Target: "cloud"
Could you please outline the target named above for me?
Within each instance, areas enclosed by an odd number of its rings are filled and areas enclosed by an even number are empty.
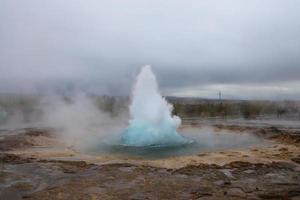
[[[128,95],[138,68],[146,64],[151,64],[158,77],[159,83],[164,91],[176,91],[169,94],[179,93],[183,88],[212,87],[216,85],[244,87],[244,85],[255,85],[265,91],[266,98],[274,98],[273,89],[262,87],[266,84],[270,85],[277,84],[280,88],[287,84],[290,88],[291,98],[299,98],[297,88],[292,84],[300,78],[300,39],[298,35],[300,31],[300,2],[292,0],[240,1],[236,0],[224,1],[199,1],[195,0],[185,1],[180,0],[164,1],[135,0],[123,1],[98,1],[46,0],[42,1],[30,0],[25,1],[9,0],[1,0],[0,5],[0,92],[28,92],[45,91],[50,88],[65,87],[79,87],[97,94]],[[250,90],[249,98],[257,96],[254,90]],[[232,92],[232,97],[240,97],[239,93]],[[279,98],[285,98],[285,94],[278,92]]]

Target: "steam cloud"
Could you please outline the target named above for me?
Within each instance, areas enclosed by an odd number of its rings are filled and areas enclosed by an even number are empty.
[[[42,100],[40,106],[43,111],[43,115],[42,124],[54,128],[59,136],[70,145],[74,145],[77,147],[85,147],[91,145],[93,140],[100,140],[104,137],[109,135],[112,133],[117,132],[125,126],[124,119],[126,119],[125,114],[121,112],[116,116],[112,116],[111,113],[100,110],[93,98],[84,93],[80,92],[66,98],[59,96],[55,96]]]

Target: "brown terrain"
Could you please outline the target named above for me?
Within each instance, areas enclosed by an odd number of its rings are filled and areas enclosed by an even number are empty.
[[[293,200],[300,199],[300,134],[298,130],[272,126],[264,127],[257,127],[241,125],[230,125],[218,124],[214,126],[215,130],[228,130],[238,135],[247,132],[267,139],[270,143],[257,147],[241,149],[229,149],[220,151],[200,152],[198,154],[157,159],[143,159],[134,157],[108,154],[96,155],[87,155],[67,146],[57,138],[51,129],[32,128],[12,130],[1,130],[0,141],[0,199],[7,200],[27,199],[32,200],[49,200],[64,199],[68,200],[127,199],[251,199],[289,199]],[[192,126],[201,128],[201,124],[193,123],[186,123],[182,129]]]

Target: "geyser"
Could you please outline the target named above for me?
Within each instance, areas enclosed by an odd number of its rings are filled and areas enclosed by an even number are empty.
[[[172,116],[172,112],[173,106],[167,102],[165,98],[160,95],[156,78],[152,71],[150,66],[144,66],[137,77],[133,90],[130,108],[130,116],[129,125],[122,135],[122,145],[141,147],[142,146],[175,146],[192,142],[177,133],[177,129],[181,123],[181,119],[177,116]]]

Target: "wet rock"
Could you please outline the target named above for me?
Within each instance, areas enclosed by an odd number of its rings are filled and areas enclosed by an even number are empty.
[[[295,164],[286,162],[271,162],[268,166],[273,168],[275,169],[279,169],[294,170],[297,166]]]
[[[86,187],[83,191],[84,193],[91,194],[100,194],[104,192],[105,190],[105,189],[98,187],[88,187],[87,189]]]
[[[146,166],[139,166],[128,164],[113,164],[89,167],[88,163],[84,163],[61,161],[52,161],[47,163],[41,162],[30,163],[24,165],[43,165],[39,170],[45,170],[41,175],[49,174],[49,170],[56,169],[57,171],[57,166],[63,165],[67,168],[76,166],[77,169],[71,174],[59,173],[60,181],[58,185],[56,180],[50,180],[47,187],[28,195],[27,199],[33,200],[48,199],[64,199],[68,200],[73,199],[90,199],[94,197],[98,199],[204,199],[250,199],[275,198],[279,199],[285,195],[288,198],[297,197],[299,193],[299,185],[295,185],[300,179],[299,173],[289,168],[284,168],[285,164],[277,166],[278,163],[268,164],[252,164],[245,167],[229,169],[228,167],[221,166],[209,168],[208,166],[198,168],[189,166],[187,173],[180,173],[183,171],[177,171],[169,172],[165,169]],[[276,180],[276,174],[281,180],[285,179],[285,185],[279,185],[271,180]],[[231,172],[235,177],[235,179],[228,178],[222,171]],[[252,170],[256,173],[245,173],[246,170]]]
[[[200,187],[196,189],[193,189],[191,192],[191,193],[194,197],[199,198],[199,197],[212,196],[212,193],[211,188],[207,187]]]
[[[247,169],[249,170],[245,170],[244,173],[249,174],[251,174],[255,172],[255,170]]]
[[[300,135],[298,134],[287,133],[287,134],[276,135],[272,137],[271,138],[271,139],[285,143],[292,144],[300,144]]]
[[[198,165],[189,165],[187,166],[173,171],[173,173],[179,173],[189,175],[196,175],[194,174],[202,175],[204,173],[203,170],[210,169],[216,169],[220,168],[220,166],[212,164],[213,165],[205,164],[200,164]]]
[[[227,191],[227,195],[229,196],[238,197],[245,197],[246,195],[243,191],[242,189],[238,188],[231,188]]]
[[[283,133],[282,130],[277,127],[273,126],[272,126],[268,128],[266,128],[267,132],[270,132],[276,134],[282,134]]]
[[[121,167],[117,170],[119,170],[123,172],[131,172],[136,168],[134,167]]]
[[[300,164],[300,155],[296,156],[298,157],[291,158],[292,161],[296,163]]]
[[[258,191],[259,190],[257,182],[257,180],[253,178],[246,178],[248,179],[244,179],[237,181],[232,182],[232,187],[236,187],[242,189],[243,192],[247,193],[251,193],[255,191]]]
[[[289,189],[285,188],[272,188],[269,190],[259,193],[258,192],[258,197],[265,199],[290,199],[292,197],[300,197],[300,189],[299,187],[296,187],[294,188]]]
[[[221,180],[216,181],[214,183],[215,185],[223,187],[225,185],[225,181]]]
[[[282,192],[276,192],[272,191],[270,192],[266,192],[258,194],[258,198],[259,197],[263,199],[287,199],[287,195],[285,194],[280,193]]]
[[[246,168],[253,167],[253,164],[248,162],[240,161],[236,161],[229,163],[223,166],[223,167],[228,168]]]
[[[27,136],[34,136],[32,137],[40,136],[49,137],[53,137],[54,135],[52,134],[50,129],[49,129],[33,128],[26,128],[24,129],[25,131],[24,135]]]
[[[223,175],[225,175],[229,178],[234,178],[234,177],[231,172],[233,170],[227,169],[221,169],[223,170],[219,170],[225,174]]]
[[[289,191],[288,192],[288,196],[291,197],[298,197],[300,200],[300,187],[298,187]]]
[[[19,192],[16,188],[10,187],[8,188],[6,188],[0,192],[0,199],[7,200],[21,200],[22,198],[21,194]]]
[[[76,173],[82,170],[90,168],[96,165],[91,164],[86,163],[88,162],[82,161],[70,161],[52,160],[38,160],[38,162],[45,163],[53,163],[54,165],[60,169],[65,173],[69,173],[71,174]]]
[[[50,129],[29,128],[28,128],[24,128],[26,129],[19,129],[12,131],[9,132],[2,136],[0,142],[0,151],[8,151],[18,149],[23,149],[32,147],[37,145],[34,139],[36,137],[54,137],[54,135]]]
[[[277,150],[283,152],[288,151],[288,149],[284,147]]]
[[[284,175],[276,173],[277,174],[273,173],[269,173],[265,175],[265,178],[268,179],[270,184],[279,185],[297,185],[298,183],[291,180]]]
[[[33,145],[29,140],[24,137],[20,136],[12,135],[8,135],[10,136],[3,136],[5,137],[1,140],[0,141],[0,151],[7,151],[21,148],[32,147]]]
[[[188,176],[184,174],[175,174],[174,176],[178,178],[188,178]]]
[[[23,191],[30,190],[33,188],[33,185],[27,182],[21,182],[17,183],[13,186],[19,190]]]
[[[23,157],[20,155],[13,154],[7,153],[1,153],[0,156],[0,162],[2,163],[19,164],[32,162],[36,159],[32,158],[29,158]]]

